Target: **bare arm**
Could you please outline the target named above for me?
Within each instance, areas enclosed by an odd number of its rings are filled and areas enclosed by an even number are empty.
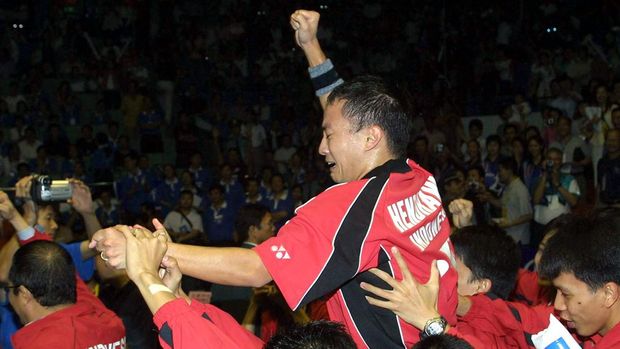
[[[167,255],[177,260],[180,270],[186,275],[213,282],[228,285],[260,287],[273,279],[263,264],[257,253],[252,250],[239,248],[220,248],[185,245],[168,242]],[[104,251],[108,259],[107,264],[115,269],[122,269],[126,267],[126,246],[127,242],[124,235],[119,231],[125,228],[123,225],[115,227],[103,229],[95,233],[90,243],[89,248],[95,247],[99,251]],[[158,233],[165,230],[159,221],[153,220]]]
[[[295,38],[298,45],[304,52],[310,68],[315,67],[326,61],[327,57],[321,48],[317,36],[318,24],[320,16],[319,12],[303,10],[297,10],[290,16],[290,23],[295,32]],[[319,96],[319,98],[322,108],[325,109],[329,93]]]
[[[183,274],[216,283],[227,285],[260,287],[272,280],[271,276],[265,267],[257,253],[251,249],[237,248],[221,248],[197,246],[169,243],[167,255],[176,259]]]

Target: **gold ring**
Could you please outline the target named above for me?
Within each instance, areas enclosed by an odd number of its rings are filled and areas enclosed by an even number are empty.
[[[104,255],[104,251],[102,249],[100,256],[102,260],[107,261],[110,259]]]

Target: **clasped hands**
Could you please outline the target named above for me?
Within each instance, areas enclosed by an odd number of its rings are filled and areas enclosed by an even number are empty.
[[[161,278],[164,283],[172,289],[176,288],[181,277],[176,261],[166,255],[168,244],[171,240],[165,228],[158,220],[154,218],[153,223],[156,228],[155,233],[139,225],[131,226],[119,225],[99,230],[93,236],[89,244],[89,248],[94,248],[101,253],[101,257],[108,266],[117,269],[125,269],[130,279],[139,280],[141,275],[148,274]]]

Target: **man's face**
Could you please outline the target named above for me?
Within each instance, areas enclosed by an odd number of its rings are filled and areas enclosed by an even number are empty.
[[[577,333],[582,336],[590,336],[596,333],[603,334],[612,327],[607,323],[609,319],[609,309],[605,305],[605,301],[606,295],[603,287],[593,292],[586,283],[576,278],[573,273],[562,273],[551,282],[557,289],[554,305],[555,309],[559,312],[561,318],[567,322],[567,327],[576,329]]]
[[[489,142],[491,143],[487,143],[487,151],[488,155],[495,156],[499,154],[499,144],[496,142]]]
[[[342,107],[345,102],[341,100],[326,107],[323,120],[323,136],[319,148],[319,153],[324,156],[328,166],[331,178],[338,183],[342,183],[360,179],[366,174],[367,170],[366,164],[368,160],[364,155],[365,139],[361,132],[353,132],[351,122],[342,115]]]
[[[479,157],[480,153],[480,151],[478,143],[474,141],[470,141],[467,145],[467,152],[470,157],[471,158],[475,158]]]
[[[179,200],[179,205],[181,209],[188,209],[192,208],[193,200],[193,195],[187,194],[182,194]]]
[[[471,139],[477,139],[482,133],[482,129],[476,126],[470,126],[469,129],[469,134]]]
[[[463,262],[461,258],[457,256],[455,268],[457,272],[458,276],[458,280],[457,289],[458,294],[462,296],[471,296],[479,293],[479,286],[477,281],[469,281],[473,278],[471,269],[466,266]]]
[[[255,232],[255,236],[258,244],[262,243],[274,235],[275,229],[271,213],[267,212],[263,217],[258,227],[255,227],[256,231]]]
[[[565,119],[564,118],[560,118],[557,123],[557,131],[559,136],[564,137],[570,135],[571,130],[571,126],[569,122]]]
[[[554,151],[549,151],[548,153],[547,151],[546,157],[547,161],[552,161],[554,170],[555,170],[559,169],[562,163],[562,155]]]
[[[516,132],[515,128],[511,127],[506,127],[504,133],[504,137],[507,142],[512,142],[512,141],[516,136]]]
[[[44,232],[52,237],[54,236],[58,228],[58,225],[56,221],[56,214],[52,205],[48,206],[44,206],[39,209],[37,213],[37,224],[43,228]]]
[[[508,184],[512,178],[512,172],[511,170],[506,168],[503,166],[499,166],[499,171],[498,175],[501,182],[505,184]]]
[[[424,140],[417,140],[414,145],[414,150],[416,155],[421,156],[427,153],[428,149],[428,145],[426,141]]]

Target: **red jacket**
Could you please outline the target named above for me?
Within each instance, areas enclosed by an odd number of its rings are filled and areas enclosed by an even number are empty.
[[[552,307],[528,307],[521,304],[507,302],[501,299],[492,299],[486,295],[477,295],[470,298],[472,304],[468,313],[458,319],[457,329],[464,338],[475,337],[482,343],[482,348],[530,348],[529,335],[534,334],[547,327],[549,314],[553,311]]]
[[[549,304],[549,299],[548,290],[551,286],[540,285],[539,280],[538,273],[536,272],[523,269],[520,269],[517,276],[516,286],[510,299],[525,304],[530,305]]]
[[[106,308],[97,297],[93,295],[85,284],[76,276],[77,282],[77,300],[76,304],[55,312],[43,318],[26,325],[15,333],[12,338],[12,342],[15,349],[24,348],[65,348],[70,349],[77,348],[84,349],[101,347],[119,349],[125,348],[125,331],[122,321],[111,311]]]
[[[240,326],[233,317],[214,306],[207,304],[203,304],[193,299],[191,306],[183,299],[176,299],[165,304],[155,313],[153,321],[159,330],[160,343],[164,349],[171,348],[181,348],[188,349],[197,348],[244,349],[262,348],[264,343],[258,338]]]

